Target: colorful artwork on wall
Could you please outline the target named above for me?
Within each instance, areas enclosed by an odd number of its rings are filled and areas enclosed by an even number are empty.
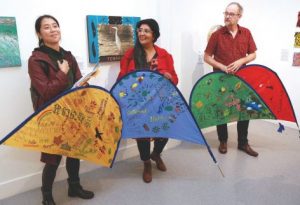
[[[89,62],[92,63],[112,61],[119,61],[124,53],[127,49],[134,46],[135,38],[135,28],[136,24],[140,19],[140,17],[132,17],[110,16],[100,16],[88,15],[87,18],[88,43],[89,55]]]
[[[298,17],[296,27],[300,27],[300,10],[298,13]]]
[[[300,48],[300,32],[295,32],[294,37],[295,37],[294,46],[296,48]]]
[[[21,66],[20,51],[19,52],[18,38],[16,25],[16,21],[15,17],[0,17],[0,68],[3,67],[8,67]]]
[[[300,66],[300,52],[295,52],[293,56],[293,64],[291,65],[296,66]]]

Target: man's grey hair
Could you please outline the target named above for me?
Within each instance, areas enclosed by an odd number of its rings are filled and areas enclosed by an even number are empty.
[[[243,7],[241,6],[242,5],[237,2],[232,2],[230,3],[229,3],[227,7],[231,5],[236,5],[237,6],[239,10],[239,14],[242,15],[243,13]]]

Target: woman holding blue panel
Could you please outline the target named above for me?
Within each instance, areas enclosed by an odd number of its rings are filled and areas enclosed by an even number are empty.
[[[137,70],[143,69],[155,71],[159,72],[176,85],[178,84],[178,78],[174,68],[173,58],[165,49],[161,48],[154,44],[160,36],[159,27],[158,23],[153,19],[145,19],[138,22],[136,27],[137,35],[137,40],[134,47],[127,50],[121,60],[120,65],[120,72],[117,79],[119,79],[128,73]],[[141,159],[144,163],[143,178],[144,182],[149,183],[152,181],[152,169],[151,160],[155,161],[157,168],[161,171],[166,171],[167,169],[164,163],[161,158],[161,154],[164,148],[168,141],[168,138],[154,138],[154,148],[151,154],[150,149],[150,137],[145,139],[137,139],[137,143]]]

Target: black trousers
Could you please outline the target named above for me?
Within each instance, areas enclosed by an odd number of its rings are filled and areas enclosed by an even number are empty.
[[[249,120],[244,120],[246,121],[238,121],[237,125],[238,139],[238,146],[242,146],[248,143],[248,139],[247,138],[248,134]],[[228,135],[227,124],[223,124],[221,125],[217,125],[217,128],[218,138],[220,142],[227,142],[228,138]]]
[[[150,147],[151,143],[150,142],[150,138],[146,138],[148,139],[136,139],[138,148],[140,154],[140,158],[142,161],[146,161],[150,159]],[[154,147],[153,152],[158,153],[156,154],[161,154],[164,148],[168,141],[168,138],[154,138]]]
[[[56,174],[57,169],[59,165],[59,163],[57,165],[49,164],[46,163],[43,170],[42,177],[42,190],[45,192],[49,192],[53,189],[52,188]],[[73,182],[79,181],[79,173],[80,163],[79,159],[78,159],[67,157],[66,162],[66,168],[69,178],[70,181],[75,181]],[[62,159],[60,157],[60,159],[59,161]]]

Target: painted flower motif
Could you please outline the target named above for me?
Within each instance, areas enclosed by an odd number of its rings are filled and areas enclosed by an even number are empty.
[[[237,90],[239,90],[241,87],[241,82],[237,82],[239,83],[236,83],[235,88]]]
[[[138,83],[135,83],[131,85],[131,90],[134,91],[138,85]]]
[[[152,128],[152,130],[154,133],[158,133],[160,130],[160,128],[156,126]]]
[[[167,124],[169,123],[164,123],[162,126],[163,131],[164,130],[167,130],[171,127]]]
[[[226,92],[226,88],[222,86],[220,89],[221,94],[222,93],[225,93]]]
[[[198,108],[201,108],[203,105],[204,104],[200,101],[199,100],[196,104],[197,109]]]
[[[127,96],[127,93],[124,91],[120,91],[119,96],[121,98]]]
[[[229,115],[230,113],[231,112],[227,109],[225,109],[223,114],[224,116],[225,117]]]

